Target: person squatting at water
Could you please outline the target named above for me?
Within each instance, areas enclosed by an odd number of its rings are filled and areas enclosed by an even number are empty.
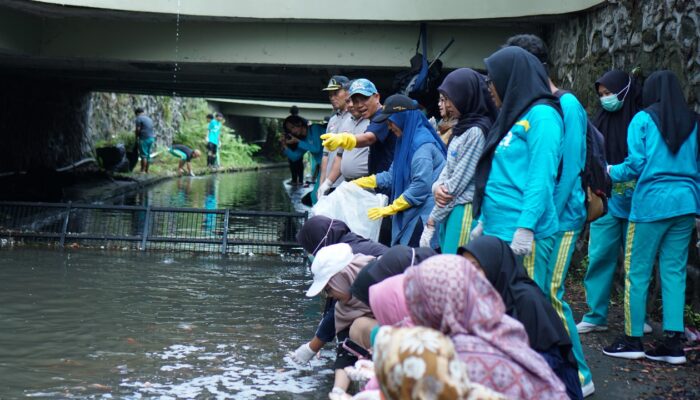
[[[310,261],[315,261],[315,256],[322,248],[339,243],[344,243],[349,245],[353,253],[369,255],[375,257],[381,256],[389,249],[385,246],[371,241],[353,233],[344,222],[321,216],[314,216],[305,223],[297,236],[297,240],[309,255]],[[290,356],[296,362],[302,364],[307,363],[327,343],[332,341],[336,337],[335,318],[335,299],[327,297],[322,318],[312,340],[299,346]],[[354,363],[354,361],[341,346],[337,348],[337,358],[341,361],[337,362],[338,368],[343,368]]]
[[[311,268],[313,276],[313,282],[305,295],[309,297],[313,297],[323,292],[327,298],[335,300],[334,315],[335,335],[340,343],[349,338],[365,348],[369,347],[371,328],[376,324],[371,311],[367,305],[352,296],[350,289],[360,270],[368,264],[374,257],[361,254],[353,254],[351,247],[345,243],[339,243],[321,248],[314,259]],[[338,346],[334,365],[335,375],[334,384],[332,392],[339,393],[346,393],[350,383],[344,368],[353,365],[358,359],[343,346]]]
[[[197,149],[193,150],[187,146],[180,144],[174,144],[169,150],[170,154],[174,155],[179,159],[178,166],[178,177],[185,173],[193,177],[195,176],[191,166],[191,159],[197,158],[201,156],[201,152]]]
[[[572,399],[583,399],[576,360],[572,351],[572,344],[568,333],[561,319],[550,302],[533,280],[529,278],[526,271],[506,242],[495,237],[483,236],[473,240],[467,246],[459,248],[459,253],[480,269],[499,294],[505,305],[506,314],[522,323],[528,336],[530,346],[541,355],[566,386],[568,396]]]

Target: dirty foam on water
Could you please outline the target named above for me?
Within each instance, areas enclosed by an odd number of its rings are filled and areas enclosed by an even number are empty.
[[[284,356],[312,336],[320,315],[320,300],[303,297],[310,278],[307,267],[260,259],[243,262],[224,259],[132,253],[106,253],[86,251],[64,252],[23,248],[0,252],[0,398],[224,398],[249,399],[261,397],[286,399],[301,398],[325,398],[332,381],[331,361],[334,355],[329,346],[307,367],[297,368]]]

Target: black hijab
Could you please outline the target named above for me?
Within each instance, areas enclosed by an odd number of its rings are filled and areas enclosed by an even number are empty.
[[[360,271],[351,288],[351,292],[354,297],[369,305],[369,287],[390,277],[403,273],[408,267],[419,264],[424,260],[437,254],[437,252],[430,248],[413,248],[401,245],[397,245],[388,250],[384,255],[368,264]]]
[[[477,126],[483,131],[484,135],[488,133],[498,112],[491,98],[483,76],[472,69],[466,68],[460,68],[449,73],[437,90],[450,100],[461,114],[456,124],[452,129],[453,134],[450,139],[459,136],[472,127]]]
[[[637,80],[621,70],[611,70],[600,77],[595,83],[596,93],[600,85],[604,86],[612,93],[616,93],[619,100],[624,100],[622,108],[618,111],[612,112],[601,109],[595,117],[594,124],[604,136],[605,142],[605,151],[606,161],[612,165],[622,163],[627,156],[628,152],[627,143],[627,132],[629,123],[634,116],[641,108],[641,88]],[[627,90],[623,90],[628,86]]]
[[[343,222],[339,220],[335,220],[324,216],[315,216],[307,220],[297,235],[297,240],[302,247],[309,253],[315,256],[320,248],[334,244],[341,243],[345,243],[349,244],[354,254],[362,254],[377,257],[385,253],[389,249],[381,244],[377,243],[351,232],[349,227]]]
[[[563,358],[567,358],[572,346],[569,336],[561,320],[548,300],[534,281],[529,278],[525,269],[517,260],[507,243],[495,237],[487,236],[483,236],[471,241],[464,249],[478,261],[487,278],[502,297],[508,315],[522,323],[528,335],[531,347],[536,351],[545,352],[556,346],[560,347]]]
[[[480,209],[494,154],[499,143],[519,118],[535,105],[544,104],[552,107],[562,114],[558,99],[550,92],[549,81],[543,65],[536,57],[520,47],[510,46],[499,50],[484,60],[490,77],[502,102],[500,110],[496,119],[487,136],[484,151],[477,165],[475,176],[475,193],[473,203],[473,216],[480,216]]]
[[[643,93],[643,103],[646,112],[650,114],[668,147],[672,154],[676,154],[687,138],[691,135],[698,119],[697,114],[690,110],[686,102],[678,79],[671,71],[665,70],[652,73],[645,82]]]

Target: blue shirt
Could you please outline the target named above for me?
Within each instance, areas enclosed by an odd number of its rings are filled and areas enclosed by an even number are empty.
[[[559,222],[559,231],[569,231],[582,229],[586,221],[585,195],[582,187],[581,174],[585,167],[586,149],[587,115],[584,108],[573,94],[567,93],[559,98],[563,113],[564,133],[562,144],[562,172],[559,180],[554,189],[554,203],[557,211]]]
[[[546,105],[535,105],[515,123],[497,146],[492,163],[492,168],[486,185],[481,218],[484,228],[484,234],[498,237],[510,243],[517,228],[525,228],[533,231],[536,239],[546,238],[558,232],[558,218],[553,198],[554,187],[560,158],[563,133],[563,120],[555,109]]]
[[[434,199],[432,193],[432,185],[438,178],[445,164],[445,157],[437,146],[431,143],[426,143],[416,150],[411,161],[410,183],[403,193],[392,194],[394,200],[402,195],[412,207],[399,213],[392,217],[392,245],[397,244],[407,245],[415,229],[416,225],[420,220],[422,224],[426,223],[434,205]],[[377,187],[381,189],[391,188],[393,181],[393,163],[389,170],[376,175]]]
[[[629,220],[635,222],[651,222],[688,214],[697,214],[700,210],[700,174],[697,138],[697,125],[675,155],[671,153],[655,123],[647,111],[640,111],[633,118],[628,127],[628,155],[623,163],[611,167],[610,174],[613,182],[623,182],[636,179],[637,183],[633,194]]]
[[[208,141],[218,146],[219,144],[219,136],[220,132],[221,124],[220,122],[214,119],[208,124]]]
[[[321,144],[320,135],[325,132],[325,128],[323,126],[314,124],[307,128],[307,136],[299,141],[296,149],[291,149],[288,147],[284,149],[284,154],[288,157],[290,161],[297,161],[301,159],[307,151],[312,154],[312,171],[316,165],[320,165],[323,154],[323,148]]]
[[[380,123],[370,122],[365,132],[372,132],[376,137],[376,142],[371,145],[368,160],[368,170],[370,175],[380,173],[389,169],[393,160],[397,137],[390,132],[386,122]],[[377,112],[370,119],[370,120],[383,110],[380,107]]]

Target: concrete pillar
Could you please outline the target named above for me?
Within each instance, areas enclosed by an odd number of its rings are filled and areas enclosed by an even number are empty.
[[[0,160],[0,173],[26,171],[53,171],[92,155],[92,144],[87,132],[90,98],[89,91],[74,85],[38,80],[6,79],[0,80],[0,111],[0,140],[4,153]]]

